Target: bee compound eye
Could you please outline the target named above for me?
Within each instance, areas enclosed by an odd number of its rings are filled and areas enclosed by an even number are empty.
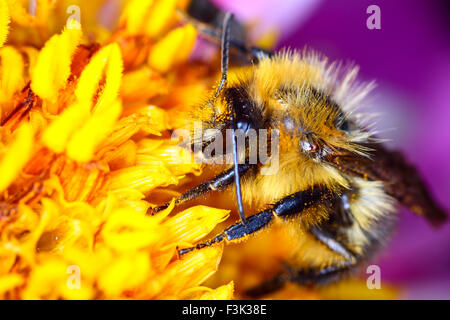
[[[316,152],[318,150],[318,146],[317,145],[306,140],[302,140],[300,143],[300,146],[303,151],[309,153]]]

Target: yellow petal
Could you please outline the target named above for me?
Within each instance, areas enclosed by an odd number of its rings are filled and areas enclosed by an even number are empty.
[[[32,15],[28,14],[28,13],[23,4],[23,1],[11,0],[7,0],[9,3],[11,20],[16,23],[20,25],[33,26],[36,20]]]
[[[111,149],[111,146],[116,146],[124,143],[128,140],[135,134],[139,131],[144,121],[148,121],[148,119],[141,119],[134,114],[127,117],[123,117],[117,122],[114,130],[105,140],[102,144],[100,148],[104,148],[108,150]]]
[[[63,152],[71,135],[75,132],[75,130],[81,126],[89,116],[89,109],[84,105],[76,103],[63,111],[61,115],[56,118],[44,132],[42,136],[42,140],[45,145],[52,150],[58,153]]]
[[[7,147],[5,155],[3,157],[0,161],[0,192],[6,189],[14,180],[30,158],[33,145],[33,131],[30,125],[26,123],[21,126],[17,131],[14,141]]]
[[[138,212],[130,208],[122,208],[114,211],[109,217],[102,230],[101,236],[105,244],[119,251],[128,252],[139,249],[151,247],[160,242],[161,242],[161,234],[165,234],[165,228],[159,224],[159,220],[152,216],[146,216],[145,213]]]
[[[193,48],[194,48],[195,42],[197,35],[197,30],[192,24],[188,24],[183,27],[182,26],[184,35],[183,38],[184,40],[182,45],[180,46],[178,51],[175,57],[175,62],[179,64],[185,62],[188,58],[191,53]]]
[[[135,109],[135,113],[139,119],[140,118],[142,125],[141,129],[149,133],[156,134],[172,128],[169,126],[169,119],[168,115],[166,111],[153,105],[146,105],[139,108],[140,109]]]
[[[120,18],[120,23],[125,25],[127,31],[131,34],[137,34],[141,32],[143,25],[147,19],[148,13],[154,1],[155,0],[131,0],[124,9],[122,14]]]
[[[108,162],[110,167],[112,170],[117,169],[128,167],[135,165],[136,161],[136,157],[137,145],[131,140],[129,140],[118,147],[117,147],[105,153],[102,157],[104,161]]]
[[[146,33],[151,37],[157,37],[168,25],[175,14],[175,9],[177,0],[158,0],[154,5],[151,11],[147,21],[148,21],[146,28]]]
[[[124,255],[112,263],[101,275],[98,281],[99,288],[103,291],[110,297],[119,296],[124,291],[133,289],[142,283],[150,275],[150,260],[148,255],[144,253],[140,253],[135,255]]]
[[[28,12],[28,8],[30,1],[25,1],[9,0],[10,4],[10,8],[11,20],[16,23],[20,25],[29,27],[44,26],[49,22],[49,17],[57,1],[51,0],[36,0],[36,8],[34,16]]]
[[[166,186],[172,184],[177,184],[180,177],[173,176],[169,170],[162,166],[154,167],[156,166],[136,166],[117,170],[111,173],[108,178],[108,184],[107,186],[108,190],[116,190],[124,188],[131,188],[143,192],[147,192],[159,186]]]
[[[0,0],[0,48],[6,41],[9,29],[9,25],[10,19],[8,6],[6,2],[6,0]]]
[[[97,107],[101,108],[104,106],[108,107],[108,104],[114,101],[117,97],[120,88],[123,68],[123,63],[120,50],[117,44],[113,43],[101,49],[92,59],[83,71],[80,77],[75,93],[79,103],[92,106],[94,102],[94,97],[97,93],[99,89],[101,80],[104,78],[105,82],[97,101]]]
[[[164,145],[164,141],[163,140],[155,139],[143,139],[141,140],[140,140],[138,145],[139,149],[139,153],[144,154],[151,154],[157,150],[160,147]]]
[[[204,237],[209,233],[221,222],[227,219],[229,215],[229,210],[217,209],[205,206],[195,206],[183,211],[167,221],[163,224],[168,228],[169,231],[167,235],[167,241],[176,243],[181,241],[190,242],[194,242]]]
[[[196,34],[196,30],[192,25],[188,24],[172,31],[157,43],[153,48],[149,56],[149,65],[156,70],[163,73],[168,71],[175,65],[185,61],[188,57],[195,43]]]
[[[9,46],[0,49],[0,60],[1,64],[0,73],[0,102],[4,102],[8,100],[12,97],[14,93],[22,89],[24,85],[23,72],[24,67],[24,63],[21,54],[17,50]]]
[[[197,250],[189,254],[185,255],[183,259],[174,261],[166,269],[163,274],[153,278],[149,285],[152,289],[152,291],[158,293],[157,298],[162,299],[177,296],[183,289],[197,286],[201,284],[213,274],[216,272],[222,256],[223,246],[214,246],[212,247],[207,247],[201,250]]]
[[[99,97],[96,105],[95,110],[101,111],[102,108],[109,108],[109,104],[115,100],[118,96],[121,85],[123,69],[123,62],[119,46],[115,44],[111,46],[111,50],[108,59],[108,63],[105,72],[105,83]]]
[[[60,298],[60,288],[67,285],[68,274],[66,272],[68,266],[62,261],[55,258],[49,258],[43,261],[44,263],[35,267],[30,275],[25,292],[23,294],[23,299],[56,299]]]
[[[147,100],[154,97],[158,95],[167,94],[169,89],[167,81],[156,72],[152,70],[146,66],[141,68],[134,71],[129,72],[125,74],[122,82],[121,91],[121,96],[124,101],[132,101]]]
[[[36,65],[33,69],[31,87],[34,92],[42,98],[55,103],[60,89],[64,87],[71,71],[70,67],[72,61],[72,57],[78,45],[79,45],[82,33],[80,29],[65,28],[61,35],[54,35],[45,45],[38,57]]]
[[[198,176],[202,170],[202,166],[200,163],[196,163],[193,153],[182,147],[172,142],[166,143],[155,150],[147,151],[145,144],[149,139],[140,140],[136,164],[141,165],[148,165],[156,163],[160,161],[175,175],[183,175],[189,173],[193,173]]]
[[[16,287],[20,286],[24,281],[23,277],[17,274],[9,274],[2,277],[0,277],[0,296],[3,296],[4,293],[13,289]]]
[[[229,300],[233,298],[234,286],[234,284],[232,280],[230,283],[219,287],[213,290],[206,292],[198,298],[201,300]]]
[[[39,50],[36,49],[36,48],[29,46],[25,46],[27,47],[22,47],[21,50],[26,56],[28,60],[28,67],[27,74],[31,79],[31,72],[34,68],[37,62],[37,61],[39,54]]]
[[[72,137],[67,146],[67,154],[70,158],[79,162],[87,162],[92,159],[97,147],[113,129],[116,122],[119,117],[122,110],[122,107],[119,101],[116,101],[107,107],[97,110],[86,122],[83,127],[78,130]]]

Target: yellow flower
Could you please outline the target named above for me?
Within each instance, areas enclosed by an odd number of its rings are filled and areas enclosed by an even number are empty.
[[[6,44],[0,51],[0,297],[10,299],[102,299],[125,298],[162,299],[187,298],[232,298],[234,289],[232,281],[213,290],[200,285],[218,269],[223,247],[217,246],[189,254],[179,260],[175,249],[180,245],[190,245],[208,235],[217,225],[228,217],[229,211],[203,206],[195,206],[178,213],[173,212],[173,206],[155,215],[147,215],[149,207],[158,202],[156,188],[184,183],[187,177],[201,174],[201,166],[189,161],[192,155],[177,145],[167,134],[173,127],[169,112],[172,107],[181,112],[188,107],[173,103],[177,90],[193,81],[183,80],[183,73],[189,74],[189,67],[185,64],[193,47],[196,31],[191,25],[175,28],[178,18],[175,12],[177,1],[126,1],[116,29],[109,31],[99,29],[94,19],[88,17],[79,22],[74,18],[65,23],[63,9],[71,4],[67,1],[37,1],[34,16],[28,12],[24,2],[0,0],[0,45]],[[100,1],[78,1],[74,3],[83,12],[98,11]],[[204,79],[193,79],[198,83],[207,88]],[[41,35],[33,40],[37,27]]]

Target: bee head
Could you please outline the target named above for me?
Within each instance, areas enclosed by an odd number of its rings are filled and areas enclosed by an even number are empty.
[[[278,111],[278,116],[281,120],[280,127],[286,132],[288,136],[304,156],[309,157],[317,161],[321,161],[334,156],[345,154],[364,154],[365,148],[360,142],[366,142],[369,134],[357,126],[341,108],[340,106],[331,99],[329,95],[322,93],[314,88],[307,87],[298,92],[290,92],[278,93],[277,97],[278,107],[273,109]]]

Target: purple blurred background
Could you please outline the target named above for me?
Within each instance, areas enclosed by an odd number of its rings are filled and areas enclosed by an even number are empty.
[[[307,46],[323,53],[331,59],[354,62],[361,67],[361,80],[376,80],[378,85],[371,103],[376,111],[382,113],[379,129],[392,129],[380,135],[393,140],[389,144],[404,151],[410,161],[418,167],[437,200],[450,212],[450,2],[446,0],[439,1],[413,0],[338,0],[303,0],[291,1],[261,0],[257,1],[217,0],[218,5],[233,12],[244,21],[258,21],[263,29],[278,28],[281,33],[280,47],[288,46],[296,48]],[[423,219],[403,209],[401,214],[397,232],[387,248],[374,263],[380,264],[382,280],[404,289],[401,298],[410,299],[450,299],[450,222],[435,230]],[[381,30],[369,30],[366,26],[366,21],[370,14],[366,13],[367,6],[377,4],[381,10]]]

